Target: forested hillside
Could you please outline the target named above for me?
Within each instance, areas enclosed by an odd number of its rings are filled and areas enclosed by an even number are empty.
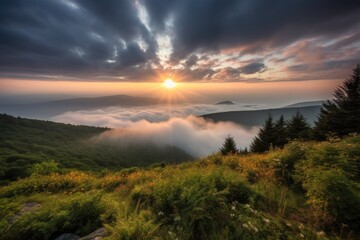
[[[192,159],[189,155],[180,149],[170,146],[162,148],[148,143],[138,143],[134,144],[120,143],[104,143],[96,141],[90,139],[109,129],[84,126],[77,126],[52,122],[17,118],[0,113],[0,180],[14,180],[20,177],[28,176],[32,165],[43,161],[54,160],[63,168],[74,168],[84,170],[120,169],[124,167],[141,166],[147,166],[151,164],[164,161],[174,163]]]

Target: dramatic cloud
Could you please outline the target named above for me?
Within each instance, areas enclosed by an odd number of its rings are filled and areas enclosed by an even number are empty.
[[[242,67],[241,68],[241,73],[246,74],[252,74],[263,71],[265,68],[265,67],[264,63],[260,62],[255,62],[251,63]]]
[[[356,0],[330,1],[323,0],[305,1],[276,0],[272,1],[244,0],[110,0],[104,1],[88,0],[4,0],[0,2],[0,78],[19,78],[28,79],[114,81],[152,81],[156,76],[177,74],[182,81],[239,81],[250,82],[269,81],[316,80],[325,78],[325,70],[333,78],[343,78],[345,73],[359,61],[360,35],[360,2]]]

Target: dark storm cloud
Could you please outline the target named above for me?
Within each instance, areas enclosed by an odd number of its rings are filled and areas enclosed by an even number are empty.
[[[92,76],[99,73],[108,72],[118,75],[120,70],[129,66],[141,64],[151,60],[156,60],[155,50],[157,46],[151,34],[140,21],[133,1],[122,1],[110,0],[106,1],[84,0],[73,1],[61,0],[50,1],[46,0],[6,0],[0,2],[0,52],[0,74],[4,75],[6,71],[20,74],[31,73],[58,74],[66,76]],[[146,50],[141,48],[137,42],[142,41],[148,46]]]
[[[359,23],[360,7],[360,1],[355,0],[333,1],[323,0],[309,1],[311,0],[303,1],[295,0],[291,1],[285,0],[264,1],[258,0],[229,0],[225,1],[211,0],[183,0],[180,4],[176,5],[177,11],[173,13],[174,23],[174,29],[176,37],[173,57],[177,59],[185,57],[190,53],[197,50],[216,50],[228,47],[241,47],[244,53],[255,52],[263,49],[267,47],[275,47],[287,44],[305,37],[311,37],[325,35],[334,35],[343,32]],[[168,0],[158,1],[159,7]]]
[[[294,66],[283,67],[287,72],[306,71],[307,76],[313,76],[310,72],[323,74],[324,69],[344,68],[354,63],[358,50],[354,50],[359,42],[359,29],[360,1],[354,0],[331,1],[325,0],[277,0],[271,1],[249,0],[120,0],[1,0],[0,5],[0,78],[11,77],[45,79],[86,79],[105,80],[110,79],[136,81],[148,81],[156,77],[156,71],[168,71],[184,75],[181,80],[234,81],[249,81],[240,77],[250,74],[261,73],[268,69],[268,62],[276,64],[282,59],[291,59]],[[212,56],[225,50],[236,52],[240,59],[244,54],[260,53],[264,50],[276,53],[285,49],[282,56],[269,60],[262,56],[262,61],[255,61],[243,64],[241,60],[217,59]],[[170,36],[172,47],[171,57],[166,70],[156,52],[164,46],[159,47],[156,38],[165,34]],[[315,37],[320,38],[322,42],[307,42],[288,49],[291,44]],[[148,24],[140,15],[139,4],[143,6],[148,16]],[[331,41],[346,33],[345,37],[335,43]],[[331,42],[325,47],[318,47],[327,42]],[[328,61],[318,62],[327,57]],[[174,65],[181,62],[181,67]]]
[[[252,74],[266,70],[265,69],[265,64],[261,62],[254,62],[249,64],[248,64],[242,67],[241,68],[241,73],[246,74]]]
[[[195,65],[196,65],[196,64],[199,59],[196,55],[192,55],[186,60],[185,64],[187,67],[191,67]]]

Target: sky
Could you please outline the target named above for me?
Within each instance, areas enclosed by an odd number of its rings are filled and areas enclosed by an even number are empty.
[[[161,82],[170,77],[179,83],[178,91],[190,99],[214,100],[231,99],[246,102],[291,102],[329,98],[335,87],[351,73],[351,69],[360,61],[360,0],[225,0],[105,0],[1,0],[0,8],[0,97],[8,96],[41,95],[62,97],[66,96],[127,94],[132,95],[161,95]]]

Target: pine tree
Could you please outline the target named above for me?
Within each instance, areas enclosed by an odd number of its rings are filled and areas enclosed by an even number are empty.
[[[275,138],[275,127],[272,116],[270,114],[269,116],[266,120],[265,123],[260,129],[257,137],[254,138],[253,142],[250,147],[252,152],[256,152],[260,153],[263,152],[268,151],[274,142]]]
[[[338,87],[335,91],[333,99],[328,101],[324,103],[314,129],[314,137],[319,140],[325,140],[328,134],[334,134],[338,136],[344,136],[350,133],[360,133],[360,65],[358,64],[353,70],[352,76],[345,80],[342,86]]]
[[[227,136],[223,145],[220,149],[221,154],[223,155],[236,154],[238,151],[236,147],[236,144],[233,137],[232,136]]]
[[[303,139],[301,140],[307,139],[310,137],[310,133],[311,129],[304,116],[299,112],[298,112],[287,122],[286,129],[286,133],[287,139],[288,141],[296,139]]]
[[[282,114],[281,116],[276,122],[274,128],[275,126],[274,134],[275,132],[275,137],[273,145],[274,147],[278,147],[282,148],[288,141],[287,142],[286,129],[286,123]]]

